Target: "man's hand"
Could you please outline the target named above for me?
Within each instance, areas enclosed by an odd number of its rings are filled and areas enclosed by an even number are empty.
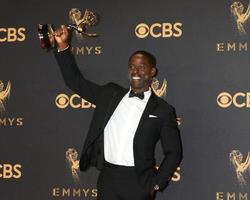
[[[53,47],[56,41],[57,44],[58,51],[63,50],[69,46],[69,32],[66,26],[65,25],[61,25],[61,27],[54,32],[54,33],[49,36],[50,42]]]
[[[152,189],[150,193],[150,199],[153,200],[155,199],[156,194],[157,190],[153,189]]]

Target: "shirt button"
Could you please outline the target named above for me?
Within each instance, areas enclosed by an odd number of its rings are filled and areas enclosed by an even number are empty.
[[[159,190],[159,185],[155,185],[154,188],[154,190]]]

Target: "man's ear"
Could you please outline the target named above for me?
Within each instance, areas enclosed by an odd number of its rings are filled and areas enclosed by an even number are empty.
[[[152,77],[156,77],[157,75],[157,74],[158,71],[156,67],[152,67],[151,71],[151,75]]]

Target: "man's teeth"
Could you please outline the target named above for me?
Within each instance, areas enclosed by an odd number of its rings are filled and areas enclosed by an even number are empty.
[[[141,77],[132,77],[132,79],[137,80],[141,79],[139,78]]]

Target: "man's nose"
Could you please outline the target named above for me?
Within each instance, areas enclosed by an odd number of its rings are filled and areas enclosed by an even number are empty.
[[[139,68],[138,67],[134,67],[132,71],[132,73],[137,74],[139,72]]]

